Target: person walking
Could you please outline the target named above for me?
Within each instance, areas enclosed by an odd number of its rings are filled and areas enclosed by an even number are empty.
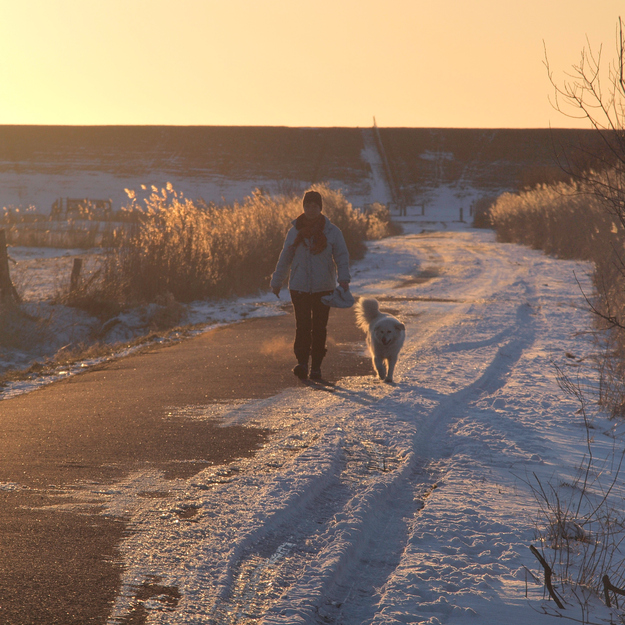
[[[349,254],[341,230],[322,214],[323,207],[322,196],[316,191],[307,191],[303,199],[303,213],[293,223],[286,236],[285,242],[270,283],[272,291],[278,298],[283,283],[289,271],[289,288],[295,314],[296,328],[294,351],[297,363],[292,372],[301,379],[321,379],[321,365],[326,352],[326,338],[330,307],[323,302],[322,298],[333,293],[336,287],[338,274],[338,283],[347,292],[349,288],[350,277],[349,268]],[[310,377],[308,371],[309,357],[311,361]]]

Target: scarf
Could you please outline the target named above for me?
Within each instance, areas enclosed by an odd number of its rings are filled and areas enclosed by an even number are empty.
[[[321,253],[327,246],[327,238],[324,233],[326,218],[321,214],[315,221],[311,222],[307,221],[303,212],[296,220],[295,226],[298,232],[295,240],[293,244],[294,249],[298,247],[305,239],[311,239],[310,252],[315,255]]]

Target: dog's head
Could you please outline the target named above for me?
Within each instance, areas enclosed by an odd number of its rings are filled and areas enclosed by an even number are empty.
[[[389,319],[384,319],[377,323],[373,333],[376,340],[386,346],[390,344],[400,336],[405,330],[404,324],[394,319],[387,318]]]

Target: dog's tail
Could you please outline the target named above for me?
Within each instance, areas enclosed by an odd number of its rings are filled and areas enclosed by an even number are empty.
[[[377,317],[379,313],[379,304],[377,300],[373,298],[360,298],[355,308],[357,324],[362,330],[366,332],[371,321]]]

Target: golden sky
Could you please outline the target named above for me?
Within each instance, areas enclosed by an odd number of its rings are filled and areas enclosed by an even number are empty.
[[[587,37],[610,57],[614,55],[618,15],[625,17],[624,0],[236,0],[0,0],[0,124],[110,124],[203,125],[370,126],[374,115],[379,126],[436,127],[571,127],[577,124],[553,110],[548,101],[551,91],[544,64],[544,40],[552,66],[562,74],[577,62]]]

